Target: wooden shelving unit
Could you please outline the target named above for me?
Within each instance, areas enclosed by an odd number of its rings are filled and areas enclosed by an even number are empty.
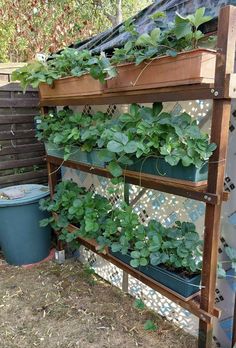
[[[119,93],[108,93],[95,96],[76,98],[69,97],[65,99],[57,98],[52,99],[48,98],[41,99],[42,110],[46,113],[48,106],[77,105],[92,104],[96,105],[109,104],[127,104],[135,102],[142,103],[161,101],[175,101],[201,99],[213,99],[211,142],[217,143],[217,148],[209,162],[208,181],[198,186],[182,181],[128,171],[124,171],[125,182],[129,183],[205,202],[206,206],[202,279],[202,288],[200,294],[186,301],[177,294],[109,254],[98,254],[160,293],[189,311],[199,318],[199,331],[198,348],[208,348],[212,347],[213,318],[220,315],[214,304],[217,267],[218,245],[220,234],[220,219],[222,202],[228,199],[228,194],[224,192],[224,178],[228,139],[228,134],[231,105],[231,98],[236,98],[236,79],[234,71],[236,33],[236,7],[226,5],[220,12],[218,23],[217,57],[216,61],[215,81],[213,85],[201,84],[170,87]],[[72,161],[63,161],[57,157],[47,156],[50,189],[52,196],[57,182],[57,169],[61,165],[109,178],[111,177],[106,169]],[[97,252],[95,242],[79,238],[80,242],[92,251]],[[76,227],[71,225],[68,230],[73,231]]]

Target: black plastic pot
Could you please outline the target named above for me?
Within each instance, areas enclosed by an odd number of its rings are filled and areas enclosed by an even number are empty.
[[[195,275],[191,277],[182,276],[176,272],[171,272],[161,266],[155,266],[149,265],[144,267],[142,266],[136,269],[153,279],[184,297],[187,298],[195,293],[199,291],[200,286],[201,275],[199,274]],[[112,252],[110,249],[109,253],[125,263],[129,265],[132,258],[127,254],[125,255],[119,252]]]

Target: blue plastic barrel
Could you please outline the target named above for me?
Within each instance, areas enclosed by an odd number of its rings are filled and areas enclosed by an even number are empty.
[[[35,263],[44,259],[49,255],[51,243],[51,227],[41,228],[38,221],[49,216],[46,212],[42,212],[39,208],[39,199],[49,196],[49,192],[48,187],[36,184],[28,184],[26,185],[18,185],[3,189],[0,189],[0,245],[6,260],[9,264],[16,265],[21,265]]]

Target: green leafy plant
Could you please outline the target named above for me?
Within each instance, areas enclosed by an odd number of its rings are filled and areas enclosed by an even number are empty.
[[[124,203],[117,207],[113,207],[110,203],[108,199],[92,192],[86,192],[84,188],[79,188],[76,183],[69,181],[64,181],[57,185],[55,194],[53,200],[49,199],[44,199],[40,201],[40,205],[41,209],[52,213],[52,216],[41,221],[41,226],[51,225],[54,230],[58,231],[59,239],[67,243],[74,243],[79,235],[87,239],[95,239],[98,244],[98,250],[102,251],[106,247],[110,247],[113,252],[121,252],[122,254],[131,256],[131,266],[135,267],[151,265],[163,265],[171,270],[177,270],[191,274],[201,271],[201,264],[202,256],[201,247],[202,243],[195,229],[195,225],[191,223],[178,221],[171,227],[166,228],[160,223],[154,220],[149,221],[147,226],[142,225],[137,214],[133,212],[131,207]],[[67,231],[70,223],[78,227],[72,232]]]
[[[208,37],[206,38],[200,29],[201,25],[211,20],[211,17],[205,15],[205,8],[198,8],[195,13],[184,17],[177,13],[174,22],[167,25],[164,14],[158,13],[151,17],[156,27],[149,32],[139,35],[132,21],[126,21],[124,25],[124,30],[130,34],[130,38],[122,48],[116,48],[111,58],[107,58],[104,54],[94,55],[88,50],[79,50],[71,48],[67,48],[56,54],[51,55],[45,63],[39,62],[34,62],[16,70],[12,76],[13,80],[19,80],[25,90],[29,84],[36,88],[41,83],[45,83],[52,85],[54,81],[60,78],[68,76],[81,76],[85,74],[90,74],[94,79],[98,79],[102,84],[107,79],[115,77],[117,74],[116,68],[111,64],[118,64],[124,62],[133,62],[139,64],[146,60],[165,55],[176,56],[178,52],[191,50],[201,46],[211,47],[214,42],[214,37]]]
[[[42,141],[45,141],[58,146],[58,148],[64,151],[64,160],[68,159],[73,152],[73,147],[78,146],[83,151],[89,152],[96,147],[100,137],[100,135],[106,128],[111,117],[105,113],[99,112],[95,113],[95,115],[85,115],[79,112],[75,113],[67,108],[56,112],[50,112],[49,114],[36,117],[37,127],[37,138]]]
[[[135,268],[142,266],[146,266],[149,264],[155,266],[164,264],[168,268],[182,271],[184,270],[190,273],[195,273],[200,271],[202,266],[202,252],[201,247],[203,243],[195,229],[195,225],[191,223],[177,221],[174,226],[167,228],[155,220],[151,220],[147,226],[139,225],[134,234],[132,240],[129,240],[129,250],[122,250],[122,243],[116,242],[115,245],[115,249],[112,244],[112,251],[120,251],[131,256],[130,265]]]
[[[136,308],[140,310],[144,310],[145,309],[145,305],[143,301],[140,299],[135,299],[134,304],[133,303],[134,308]]]
[[[211,155],[216,148],[216,144],[209,144],[209,137],[199,129],[196,121],[192,120],[191,116],[186,113],[177,114],[162,112],[163,107],[161,103],[154,103],[152,108],[148,107],[142,107],[136,104],[132,104],[129,112],[119,116],[117,123],[105,130],[101,135],[101,139],[98,145],[107,148],[100,152],[100,159],[106,162],[110,162],[108,168],[115,177],[120,176],[122,172],[122,168],[135,162],[135,158],[144,158],[154,156],[162,156],[172,167],[182,162],[182,165],[187,167],[193,165],[198,168],[201,168]]]
[[[53,54],[45,63],[36,61],[20,68],[14,71],[12,75],[12,80],[19,80],[24,90],[30,85],[34,87],[38,87],[40,83],[47,83],[48,85],[52,85],[54,81],[60,78],[70,76],[80,77],[85,74],[90,74],[93,78],[98,80],[103,84],[107,78],[108,79],[116,76],[116,69],[110,64],[110,60],[104,55],[99,55],[93,56],[89,50],[83,50],[79,51],[72,48],[66,48],[57,54]]]
[[[115,49],[111,61],[116,64],[127,62],[135,62],[136,66],[146,60],[152,59],[159,56],[168,55],[175,57],[179,52],[194,49],[201,46],[208,47],[214,47],[215,37],[211,36],[206,38],[200,28],[201,25],[210,21],[212,17],[208,16],[205,16],[205,8],[198,8],[195,13],[184,17],[177,13],[173,23],[167,23],[164,13],[158,12],[150,17],[153,21],[153,26],[156,26],[151,31],[139,34],[132,23],[128,22],[125,27],[126,31],[130,34],[130,38],[123,47]]]
[[[91,239],[95,239],[101,234],[101,230],[106,216],[111,209],[111,206],[109,202],[106,198],[91,192],[86,192],[84,188],[80,188],[76,183],[69,181],[64,181],[57,185],[57,189],[52,201],[50,199],[44,199],[40,201],[40,208],[53,214],[51,217],[46,219],[41,220],[40,225],[43,226],[51,225],[53,229],[59,232],[59,239],[64,241],[67,243],[73,243],[79,235]],[[70,223],[80,227],[73,232],[68,232],[67,228]]]
[[[157,325],[153,322],[155,321],[148,319],[150,320],[147,320],[144,324],[144,330],[149,331],[156,331],[157,329]]]
[[[209,136],[201,131],[199,127],[189,114],[185,113],[178,114],[163,112],[163,107],[162,103],[154,103],[152,107],[144,107],[136,104],[132,104],[128,113],[121,114],[115,120],[105,113],[98,112],[94,115],[84,115],[81,113],[74,113],[68,109],[38,117],[37,128],[37,135],[39,140],[43,140],[56,145],[64,151],[64,159],[67,160],[73,151],[73,146],[77,146],[83,151],[90,152],[94,150],[99,150],[99,158],[102,162],[107,163],[107,168],[115,178],[122,175],[123,168],[131,165],[140,159],[144,161],[148,157],[163,157],[168,164],[175,166],[180,163],[186,167],[193,165],[197,168],[201,168],[210,157],[216,148],[215,144],[209,144]]]

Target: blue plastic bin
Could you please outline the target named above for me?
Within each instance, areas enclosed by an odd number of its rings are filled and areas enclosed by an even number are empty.
[[[48,217],[48,213],[42,212],[39,208],[39,199],[49,196],[49,192],[48,187],[36,184],[28,184],[26,185],[22,185],[14,186],[0,190],[0,245],[6,260],[9,264],[16,265],[21,265],[35,263],[44,259],[49,255],[51,243],[51,231],[50,227],[42,228],[39,225],[39,221],[44,218]],[[5,198],[13,192],[13,191],[22,193],[22,197],[11,199]]]

